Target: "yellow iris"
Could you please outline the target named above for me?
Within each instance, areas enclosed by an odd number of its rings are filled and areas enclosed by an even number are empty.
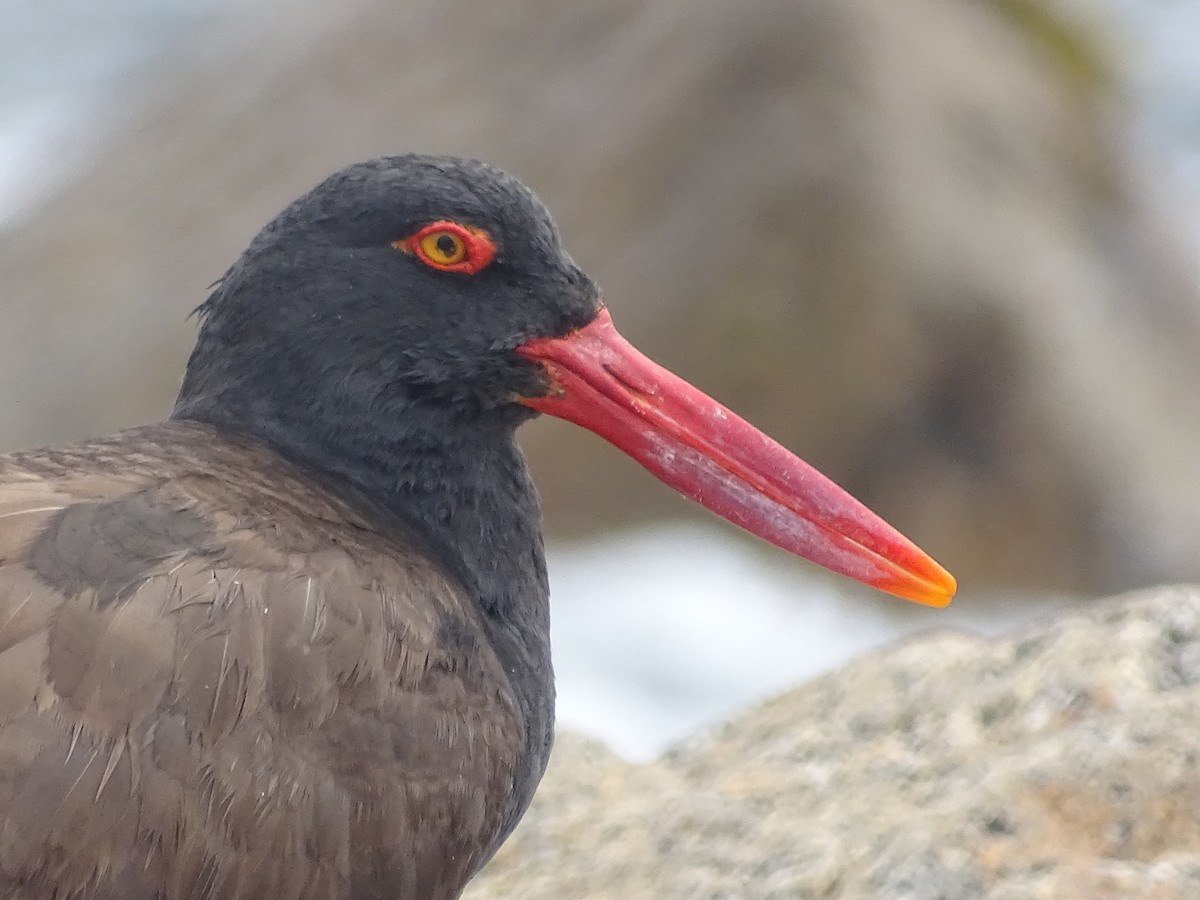
[[[427,260],[436,265],[449,266],[463,262],[467,258],[468,252],[467,245],[461,236],[449,230],[436,230],[421,236],[419,245],[421,252]]]

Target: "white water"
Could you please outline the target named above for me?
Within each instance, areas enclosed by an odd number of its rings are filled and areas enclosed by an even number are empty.
[[[997,634],[1067,604],[1067,599],[1046,597],[1017,604],[966,593],[945,610],[925,609],[837,578],[715,524],[710,526],[681,525],[631,532],[576,547],[551,547],[552,619],[560,724],[600,737],[632,759],[648,759],[670,743],[745,706],[865,652],[910,634],[932,629],[957,628],[983,635]]]

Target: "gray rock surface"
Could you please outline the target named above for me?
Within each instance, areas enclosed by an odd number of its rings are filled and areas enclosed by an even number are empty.
[[[193,331],[184,318],[265,219],[332,169],[358,158],[410,148],[482,155],[521,174],[549,200],[578,259],[599,279],[627,336],[826,470],[938,556],[965,582],[1091,591],[1200,576],[1200,508],[1191,485],[1200,449],[1200,305],[1184,253],[1140,198],[1139,177],[1123,156],[1121,107],[1055,39],[1041,0],[805,0],[620,0],[583,4],[533,0],[481,5],[477,0],[275,0],[245,5],[221,41],[128,93],[88,141],[77,178],[18,230],[0,239],[0,449],[99,432],[160,416],[170,403]],[[693,511],[594,437],[541,422],[527,438],[554,535]]]
[[[627,764],[596,743],[564,733],[530,814],[467,894],[468,900],[567,898],[881,898],[885,900],[1115,900],[1200,898],[1200,588],[1176,586],[1111,599],[996,642],[948,632],[932,633],[874,654],[777,697],[648,765]]]

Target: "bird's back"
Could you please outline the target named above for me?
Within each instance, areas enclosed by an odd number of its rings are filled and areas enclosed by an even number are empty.
[[[194,424],[170,422],[83,445],[0,457],[0,897],[105,900],[453,898],[514,820],[514,774],[527,750],[524,723],[477,606],[424,554],[375,526],[355,508],[264,447]]]

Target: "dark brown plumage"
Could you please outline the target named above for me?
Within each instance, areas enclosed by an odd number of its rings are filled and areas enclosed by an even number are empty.
[[[546,766],[554,725],[547,582],[536,496],[513,435],[537,411],[569,418],[608,437],[669,483],[766,539],[860,580],[923,602],[945,603],[954,587],[947,573],[852,499],[724,408],[646,360],[618,337],[593,285],[564,252],[549,215],[528,190],[505,174],[475,161],[407,155],[371,161],[337,172],[267,225],[201,308],[201,328],[171,420],[76,446],[0,456],[0,897],[30,900],[452,900],[519,821]]]
[[[169,423],[64,450],[7,456],[0,463],[0,895],[8,898],[366,898],[454,898],[519,810],[513,782],[531,777],[517,769],[529,750],[500,656],[487,639],[492,624],[462,589],[420,554],[380,533],[376,523],[264,447],[199,424]]]

